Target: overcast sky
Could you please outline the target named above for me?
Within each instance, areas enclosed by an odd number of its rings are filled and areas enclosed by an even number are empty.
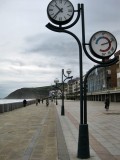
[[[63,67],[66,71],[69,67],[72,71],[72,75],[75,77],[79,77],[79,61],[78,46],[76,42],[71,36],[64,33],[56,33],[49,30],[44,26],[49,22],[46,11],[48,3],[51,1],[49,0],[0,0],[0,97],[2,98],[6,96],[13,91],[19,88],[28,87],[36,87],[45,86],[49,85],[54,84],[54,79],[58,77],[61,82],[61,71]],[[84,4],[85,11],[85,15],[86,43],[88,43],[92,35],[96,32],[102,30],[106,30],[112,33],[116,38],[118,42],[118,46],[117,50],[120,50],[120,43],[119,45],[120,37],[120,0],[70,0],[73,4],[75,9],[77,9],[77,3]],[[93,63],[85,57],[83,52],[83,69],[84,75],[88,69],[92,67]],[[78,23],[71,30],[81,39],[81,18]],[[74,16],[76,17],[76,13]]]

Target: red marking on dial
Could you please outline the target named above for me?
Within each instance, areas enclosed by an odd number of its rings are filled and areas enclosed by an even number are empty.
[[[109,45],[106,49],[100,49],[101,52],[107,52],[111,47],[111,41],[106,37],[102,37],[108,41],[108,42],[101,44],[102,45],[110,44]]]

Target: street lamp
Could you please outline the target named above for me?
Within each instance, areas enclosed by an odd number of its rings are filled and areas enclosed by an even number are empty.
[[[56,83],[56,88],[58,88],[57,85],[59,83],[59,79],[57,77],[54,81],[55,85]],[[56,93],[56,105],[58,105],[57,100],[57,89],[55,93]]]
[[[72,72],[71,69],[67,69],[66,73],[68,74],[68,78],[71,73]]]
[[[64,69],[62,69],[62,102],[61,111],[61,115],[65,115],[64,104],[64,82],[68,79],[72,79],[73,77],[72,75],[70,78],[70,75],[72,71],[69,69],[68,68],[66,72],[68,75],[67,77],[64,73]],[[66,77],[65,79],[63,78]]]
[[[59,83],[59,79],[57,77],[54,81],[55,84]]]
[[[113,55],[115,52],[117,48],[117,42],[114,36],[110,33],[106,31],[99,31],[94,34],[91,38],[89,42],[90,43],[86,43],[85,36],[85,31],[84,10],[84,4],[78,4],[78,8],[79,9],[75,10],[72,4],[69,0],[64,0],[60,1],[58,0],[52,0],[49,4],[47,8],[47,11],[48,17],[52,23],[56,24],[54,25],[50,23],[49,23],[45,26],[49,29],[55,32],[59,32],[66,33],[72,36],[76,41],[78,45],[79,49],[79,62],[80,82],[80,122],[79,129],[78,142],[78,146],[77,157],[80,158],[85,159],[90,158],[89,143],[89,137],[87,119],[87,79],[91,72],[97,68],[110,66],[118,62],[118,58],[114,56],[113,60],[108,58]],[[83,56],[82,51],[83,49],[85,53],[88,58],[92,61],[98,64],[89,70],[85,76],[84,81],[83,80]],[[80,13],[81,15],[81,22],[82,40],[82,44],[79,38],[72,32],[68,30],[68,29],[72,27],[77,23],[80,18]],[[64,25],[68,23],[72,20],[75,11],[77,14],[76,18],[73,22],[68,25]],[[56,15],[56,1],[57,1],[57,6],[59,6],[60,10],[59,10]],[[89,51],[88,53],[87,46],[89,46]],[[107,48],[104,48],[105,43],[106,45]],[[69,5],[70,9],[68,7]],[[93,56],[90,55],[92,54]]]

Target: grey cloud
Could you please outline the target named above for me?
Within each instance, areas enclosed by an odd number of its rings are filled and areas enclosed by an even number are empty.
[[[59,34],[56,36],[46,37],[46,40],[44,36],[44,38],[43,41],[40,35],[37,36],[32,38],[31,36],[28,40],[27,38],[26,44],[27,42],[27,48],[25,49],[25,53],[39,53],[37,54],[41,53],[45,55],[55,56],[59,56],[59,57],[63,56],[65,57],[70,56],[74,56],[74,52],[77,50],[77,46],[76,42],[67,36],[66,38],[66,36],[60,37],[62,36],[59,37],[60,34]]]
[[[58,58],[58,62],[54,60],[47,65],[50,66],[51,68],[62,68],[63,66],[62,63],[61,63]],[[56,62],[56,63],[55,63]],[[58,63],[59,62],[59,63]]]
[[[76,41],[72,38],[68,36],[62,37],[59,33],[57,36],[53,36],[49,35],[49,37],[44,36],[44,38],[42,42],[41,43],[39,39],[43,36],[38,35],[28,38],[27,41],[28,47],[30,43],[30,48],[27,49],[28,54],[29,52],[34,54],[35,53],[39,54],[43,54],[43,55],[51,57],[51,60],[49,61],[47,66],[49,67],[49,66],[53,68],[55,67],[58,68],[64,68],[64,67],[69,65],[73,66],[78,65],[79,68],[79,56],[78,47]],[[83,56],[84,60],[84,63],[86,63],[88,62],[87,58]],[[39,66],[41,67],[45,64],[41,64]],[[60,39],[59,37],[60,35]],[[84,56],[84,53],[83,54]]]
[[[57,33],[49,30],[44,26],[50,21],[47,17],[46,8],[50,0],[43,1],[41,6],[40,1],[36,0],[36,4],[33,0],[20,1],[18,2],[15,0],[10,1],[8,0],[1,0],[0,4],[1,34],[1,40],[0,47],[1,55],[4,54],[1,58],[2,71],[0,71],[1,75],[0,85],[2,86],[1,90],[1,94],[7,94],[7,89],[10,92],[18,88],[36,86],[44,86],[45,84],[49,84],[53,81],[55,77],[61,78],[61,68],[67,69],[68,67],[73,70],[72,74],[79,76],[79,57],[78,46],[74,38],[67,34],[63,33]],[[94,0],[91,1],[87,0],[70,0],[74,5],[75,9],[77,9],[77,3],[84,3],[85,19],[86,39],[86,43],[88,43],[91,37],[95,32],[103,29],[108,31],[114,34],[119,43],[120,39],[119,20],[120,12],[119,8],[120,4],[120,0],[102,0],[98,1]],[[93,62],[92,62],[85,56],[83,51],[83,72],[85,73],[89,68],[93,66]],[[73,28],[69,29],[81,38],[81,16],[79,21]],[[31,73],[31,67],[33,66],[32,71]],[[6,78],[6,83],[3,84]],[[13,23],[15,25],[8,25]],[[12,55],[14,56],[11,61]],[[120,47],[118,44],[118,50]],[[7,68],[11,66],[13,68]]]
[[[2,58],[2,63],[8,63],[19,66],[24,66],[26,64],[22,61],[14,58],[13,59],[7,58]]]

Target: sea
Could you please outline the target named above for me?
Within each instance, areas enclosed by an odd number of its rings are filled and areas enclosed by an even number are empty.
[[[18,102],[23,102],[23,99],[0,99],[0,104],[2,104],[13,103]],[[29,101],[34,99],[25,99],[28,101]]]

